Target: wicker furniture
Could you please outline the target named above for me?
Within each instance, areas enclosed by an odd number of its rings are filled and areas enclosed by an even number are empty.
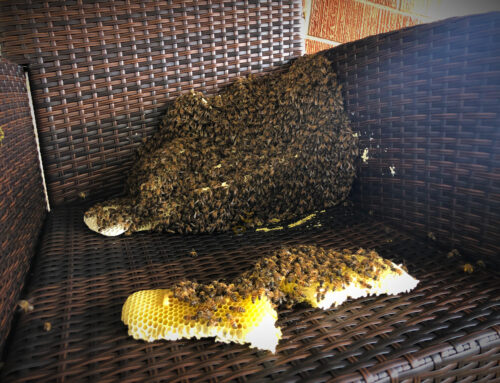
[[[499,102],[500,14],[492,13],[423,25],[342,45],[323,53],[331,60],[344,87],[346,107],[361,138],[361,150],[368,148],[369,161],[360,163],[360,173],[352,193],[353,206],[338,206],[320,217],[321,226],[299,227],[278,232],[189,236],[143,233],[128,237],[104,238],[84,228],[82,213],[97,197],[116,190],[115,184],[83,202],[64,205],[82,191],[92,190],[91,178],[113,176],[125,171],[133,146],[127,147],[122,160],[107,167],[105,153],[101,153],[102,170],[82,171],[88,179],[80,185],[71,171],[91,167],[91,155],[77,156],[79,140],[92,130],[72,131],[68,120],[48,117],[51,99],[42,105],[43,87],[35,90],[40,121],[47,117],[42,132],[42,152],[46,158],[70,156],[70,168],[48,165],[49,191],[56,206],[45,221],[24,297],[34,305],[33,311],[16,316],[5,350],[5,363],[0,372],[3,382],[82,381],[166,381],[170,382],[205,381],[289,381],[293,382],[356,381],[372,382],[405,381],[494,381],[500,379],[500,277],[498,273],[500,242],[500,123]],[[205,281],[234,275],[250,266],[255,258],[281,245],[303,243],[334,247],[368,247],[377,249],[382,256],[404,263],[421,282],[410,294],[364,298],[348,302],[338,308],[324,311],[302,306],[278,311],[284,335],[275,355],[243,346],[215,344],[211,339],[147,343],[132,340],[120,320],[120,308],[128,294],[141,289],[165,287],[183,277]],[[106,143],[82,139],[90,148],[119,147],[124,127],[119,126],[119,101]],[[17,211],[34,209],[38,192],[15,200]],[[17,247],[22,245],[30,228],[18,228]],[[448,258],[446,254],[453,248],[459,249],[464,259]],[[471,275],[459,267],[467,260],[476,268]],[[5,141],[3,149],[15,159],[14,146]],[[129,96],[140,94],[139,87],[126,90]],[[199,255],[193,259],[188,253],[194,247]],[[87,110],[78,115],[84,126]],[[51,322],[51,331],[44,331],[44,322]],[[2,177],[2,188],[13,180]],[[476,260],[483,260],[488,268],[478,266]],[[14,277],[4,272],[2,282]],[[11,301],[19,296],[19,291],[13,291]],[[61,126],[61,133],[48,125]],[[12,271],[22,266],[12,262]],[[40,222],[33,218],[34,226],[41,227]],[[94,183],[103,186],[105,178]],[[34,186],[20,182],[25,189]],[[117,100],[110,96],[109,106]],[[8,289],[20,289],[20,283]],[[37,230],[29,234],[35,239]]]

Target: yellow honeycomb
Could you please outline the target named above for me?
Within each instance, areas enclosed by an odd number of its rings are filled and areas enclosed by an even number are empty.
[[[348,275],[349,283],[343,282],[339,285],[335,285],[327,283],[322,287],[316,282],[307,287],[300,288],[296,283],[283,281],[280,286],[280,290],[288,296],[293,297],[296,302],[306,302],[316,308],[327,309],[333,306],[336,307],[342,304],[349,298],[355,299],[368,296],[368,295],[397,294],[410,291],[415,288],[419,281],[407,273],[398,265],[391,263],[393,270],[389,268],[381,270],[373,268],[374,273],[378,273],[378,279],[376,280],[362,275],[349,268],[341,271],[344,276]]]
[[[173,340],[184,338],[190,338],[215,337],[217,341],[228,343],[233,342],[241,344],[248,343],[253,347],[274,352],[277,344],[281,337],[281,331],[279,327],[275,327],[277,313],[269,299],[263,295],[260,299],[253,300],[250,296],[242,300],[239,296],[236,302],[228,298],[218,304],[211,319],[196,317],[198,312],[203,311],[200,305],[193,306],[174,297],[172,291],[167,289],[139,291],[129,296],[122,309],[122,320],[128,327],[128,333],[135,339],[141,339],[149,342],[160,339]]]
[[[150,341],[161,339],[172,340],[187,338],[215,337],[220,342],[248,343],[252,346],[274,352],[281,337],[281,330],[275,326],[277,318],[276,306],[283,303],[291,306],[296,303],[306,302],[312,306],[324,309],[339,305],[350,298],[354,299],[368,295],[395,294],[410,291],[420,282],[407,273],[402,267],[380,257],[376,252],[359,249],[355,254],[348,250],[340,252],[309,246],[282,248],[276,251],[273,256],[264,258],[255,264],[253,269],[246,272],[229,284],[215,281],[207,285],[184,281],[168,290],[154,290],[140,291],[129,296],[123,307],[122,320],[129,328],[129,334],[135,338]]]

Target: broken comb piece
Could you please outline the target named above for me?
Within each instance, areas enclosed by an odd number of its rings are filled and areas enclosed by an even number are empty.
[[[231,283],[216,281],[206,285],[190,281],[182,281],[168,290],[149,290],[136,292],[129,297],[123,307],[122,320],[129,328],[129,334],[135,338],[150,341],[161,339],[172,340],[183,338],[215,337],[220,342],[248,343],[253,347],[274,352],[281,337],[281,330],[275,326],[277,318],[276,305],[283,303],[289,305],[305,302],[314,307],[325,309],[341,304],[350,298],[354,299],[370,295],[397,294],[412,290],[420,282],[411,276],[401,267],[381,257],[374,251],[362,249],[354,252],[348,249],[340,251],[313,246],[285,247],[274,251],[273,255],[261,258],[252,269],[242,274]]]
[[[128,333],[135,339],[141,339],[149,342],[160,339],[173,340],[184,338],[190,338],[215,337],[216,341],[227,343],[232,342],[243,344],[248,343],[253,347],[274,352],[281,337],[281,329],[275,326],[277,318],[277,313],[269,299],[265,297],[252,301],[250,296],[244,299],[240,298],[235,302],[228,298],[218,304],[212,318],[203,317],[203,304],[194,305],[175,298],[172,291],[167,289],[137,291],[128,297],[122,309],[122,320],[129,328]],[[243,313],[229,308],[236,305],[244,309]]]

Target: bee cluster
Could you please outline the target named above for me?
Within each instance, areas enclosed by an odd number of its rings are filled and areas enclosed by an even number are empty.
[[[99,227],[106,227],[119,216],[126,224],[130,232],[146,227],[156,230],[190,233],[225,231],[242,224],[242,211],[252,212],[251,224],[288,219],[316,210],[334,206],[347,197],[355,174],[354,162],[358,155],[357,137],[353,135],[344,109],[340,86],[328,60],[321,55],[299,57],[286,71],[257,77],[240,78],[217,95],[209,97],[194,91],[181,96],[174,101],[161,122],[158,132],[141,147],[126,184],[126,198],[114,201],[115,207],[114,213],[103,213],[106,204],[98,204],[88,213],[96,215]]]
[[[231,282],[214,281],[209,284],[202,284],[191,281],[181,281],[172,288],[174,297],[193,306],[199,307],[199,311],[193,319],[211,321],[221,304],[228,298],[234,303],[229,309],[235,312],[241,312],[243,308],[235,304],[251,296],[252,302],[265,296],[275,305],[285,304],[288,308],[305,300],[304,290],[313,286],[316,290],[316,300],[321,301],[324,297],[325,292],[340,289],[349,284],[354,277],[362,287],[370,288],[369,280],[379,281],[379,276],[389,269],[392,273],[402,274],[401,270],[395,268],[391,262],[382,258],[373,250],[360,249],[354,253],[347,249],[337,251],[320,247],[303,245],[295,247],[286,247],[275,251],[271,256],[260,259],[251,270],[247,271]]]

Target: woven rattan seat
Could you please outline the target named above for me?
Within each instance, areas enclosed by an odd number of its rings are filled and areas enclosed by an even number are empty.
[[[340,381],[349,380],[386,381],[390,378],[449,376],[475,377],[481,381],[494,376],[492,369],[500,357],[500,278],[482,269],[468,275],[430,240],[420,241],[383,223],[356,209],[340,207],[330,210],[320,218],[321,227],[299,227],[276,232],[187,236],[146,233],[111,239],[90,232],[82,223],[82,208],[60,208],[51,215],[46,225],[27,298],[34,304],[34,311],[21,316],[16,326],[7,361],[2,373],[5,380],[18,382],[55,380],[64,381],[252,381],[305,381],[324,382],[336,377]],[[385,257],[404,263],[421,282],[415,290],[401,296],[368,297],[348,302],[338,308],[325,311],[304,306],[279,310],[279,324],[285,333],[275,354],[238,345],[217,344],[211,339],[147,343],[127,337],[127,328],[120,321],[121,307],[127,296],[137,290],[167,287],[181,278],[193,278],[203,282],[233,276],[250,267],[257,257],[268,254],[275,248],[286,244],[316,244],[333,248],[356,248],[360,246],[377,249]],[[52,323],[51,332],[43,331],[45,321]],[[193,247],[199,255],[193,258],[188,254]]]

